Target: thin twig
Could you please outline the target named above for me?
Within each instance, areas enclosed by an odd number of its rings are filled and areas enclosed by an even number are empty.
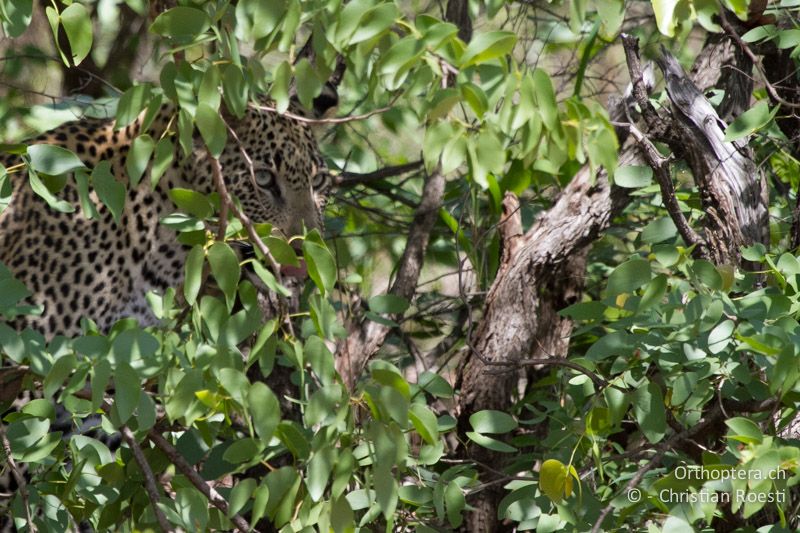
[[[13,476],[16,480],[24,509],[29,531],[35,533],[38,531],[30,512],[30,507],[29,494],[24,476],[20,471],[12,455],[10,443],[5,432],[5,426],[0,423],[0,439],[7,464]]]
[[[194,469],[172,445],[162,435],[151,429],[148,433],[148,439],[158,447],[176,467],[209,501],[213,505],[228,516],[229,512],[228,502],[212,487],[205,480],[204,481]],[[250,525],[243,517],[236,513],[230,519],[235,525],[238,530],[244,533],[249,533],[252,529]]]
[[[669,171],[669,165],[671,158],[662,156],[649,138],[640,131],[632,124],[615,123],[614,125],[627,127],[632,135],[639,145],[646,160],[653,171],[660,187],[662,199],[666,208],[678,231],[688,246],[696,245],[705,256],[705,241],[689,224],[683,213],[677,200],[673,183]]]
[[[363,120],[372,116],[391,110],[394,107],[391,105],[373,110],[367,113],[345,117],[321,118],[318,119],[306,117],[287,111],[281,112],[276,108],[271,106],[263,105],[250,104],[252,107],[262,111],[273,112],[285,117],[309,124],[340,124]]]
[[[340,187],[346,187],[370,182],[397,176],[420,169],[423,165],[423,161],[419,160],[412,162],[399,165],[384,167],[375,171],[366,173],[342,172],[336,179],[335,184]]]
[[[134,458],[145,476],[145,488],[158,522],[163,531],[168,533],[174,531],[163,512],[158,505],[160,498],[154,475],[151,468],[133,434],[127,426],[122,426],[121,431],[122,436],[133,453]]]
[[[224,182],[221,166],[219,160],[211,155],[207,148],[207,153],[211,163],[212,175],[215,186],[221,198],[221,204],[227,205],[227,209],[234,214],[235,217],[240,220],[248,235],[250,241],[259,251],[268,262],[278,283],[283,284],[279,265],[257,233],[252,222],[248,216],[236,206]],[[286,324],[290,334],[294,336],[291,320],[287,316]]]
[[[406,247],[398,265],[396,278],[387,292],[409,301],[413,298],[423,263],[424,257],[431,231],[438,216],[444,194],[446,178],[438,169],[426,178],[421,201],[416,211],[408,233]],[[360,374],[368,362],[381,346],[391,330],[391,327],[374,321],[367,320],[351,327],[348,337],[338,346],[337,368],[344,378],[345,383],[352,389],[355,385]],[[397,320],[398,316],[390,315],[388,319]]]
[[[721,7],[718,12],[720,25],[731,38],[737,43],[752,62],[760,76],[771,98],[782,105],[794,109],[800,108],[800,104],[790,102],[781,97],[776,89],[771,83],[762,68],[758,57],[742,39],[730,23],[725,15],[725,9]]]

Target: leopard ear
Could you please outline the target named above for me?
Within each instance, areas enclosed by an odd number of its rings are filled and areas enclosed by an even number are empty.
[[[312,110],[315,118],[323,118],[331,113],[337,107],[339,102],[338,95],[338,87],[342,80],[346,65],[343,57],[339,55],[336,60],[336,65],[328,80],[324,85],[321,92],[313,101],[313,105]],[[297,55],[296,62],[304,58],[313,64],[316,58],[315,52],[313,48],[313,36],[308,39],[306,43]],[[290,90],[290,97],[294,104],[299,104],[296,94],[296,88],[294,85]]]
[[[331,82],[327,82],[323,87],[322,92],[313,101],[313,109],[317,118],[322,118],[335,110],[339,103],[336,88]]]

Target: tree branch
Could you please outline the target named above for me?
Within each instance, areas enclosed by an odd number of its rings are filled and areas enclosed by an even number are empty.
[[[342,172],[336,179],[335,184],[339,187],[350,187],[375,181],[397,176],[411,172],[417,171],[423,167],[423,160],[416,161],[400,165],[390,166],[384,167],[375,171],[366,173]]]
[[[695,245],[702,256],[706,257],[707,253],[705,240],[690,226],[681,209],[676,197],[675,190],[669,170],[670,158],[663,157],[650,140],[632,124],[628,124],[629,131],[641,148],[645,159],[653,171],[660,188],[663,202],[679,233],[688,246]]]
[[[4,425],[0,423],[0,444],[2,444],[2,450],[9,468],[17,484],[24,509],[28,527],[31,533],[36,533],[38,530],[33,520],[30,510],[30,505],[29,494],[26,481],[24,475],[20,471],[12,455],[11,447],[6,434]]]
[[[143,473],[145,478],[145,488],[149,498],[155,515],[160,526],[163,531],[168,533],[174,531],[163,512],[158,505],[160,498],[154,475],[151,468],[133,434],[127,426],[123,426],[120,430],[123,438],[130,448],[136,461]]]
[[[167,457],[176,467],[210,502],[227,516],[229,515],[229,507],[227,502],[216,490],[203,480],[195,470],[165,438],[154,430],[148,431],[148,439],[167,456]],[[249,533],[252,529],[248,522],[236,512],[230,519],[235,525],[237,529],[243,533]]]
[[[431,230],[435,223],[443,198],[446,179],[443,174],[437,170],[427,177],[423,190],[422,198],[411,224],[405,249],[399,264],[397,275],[388,293],[410,301],[415,292]],[[391,330],[389,326],[365,319],[361,324],[351,327],[349,336],[339,345],[336,361],[337,368],[347,385],[352,389],[361,373],[370,359],[378,350]],[[398,317],[390,316],[393,321]]]

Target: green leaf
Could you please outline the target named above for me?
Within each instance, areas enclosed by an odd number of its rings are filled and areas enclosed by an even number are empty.
[[[111,161],[103,160],[96,165],[92,172],[91,177],[92,184],[100,200],[110,211],[115,222],[119,224],[126,197],[126,190],[124,185],[116,180],[111,171]]]
[[[638,310],[640,312],[661,303],[667,288],[667,278],[664,274],[659,274],[649,282],[645,290],[639,303]]]
[[[202,283],[202,274],[205,257],[205,251],[202,245],[195,245],[187,256],[185,267],[185,277],[183,289],[184,295],[186,300],[189,305],[194,305]]]
[[[307,58],[303,58],[295,65],[295,74],[297,82],[297,92],[298,98],[303,106],[308,109],[313,109],[313,99],[318,96],[321,92],[323,85]]]
[[[722,288],[723,280],[719,272],[713,263],[702,259],[695,261],[691,268],[693,272],[699,281],[708,288],[718,290]]]
[[[150,135],[143,134],[136,137],[133,141],[126,162],[126,169],[131,186],[131,188],[136,188],[141,178],[147,167],[154,150],[155,144]]]
[[[773,118],[777,112],[780,106],[775,106],[771,112],[766,100],[762,100],[750,109],[739,116],[731,123],[725,131],[724,142],[731,142],[745,137],[765,127]]]
[[[735,328],[735,323],[731,320],[725,320],[719,324],[709,333],[708,342],[709,351],[713,354],[716,354],[722,352],[730,342],[732,334]]]
[[[269,250],[270,253],[277,262],[282,265],[301,266],[294,249],[284,238],[275,237],[271,235],[263,239]]]
[[[245,41],[255,41],[272,33],[283,20],[286,13],[287,5],[286,1],[242,0],[237,3],[235,11],[236,21],[236,36]]]
[[[370,310],[376,313],[391,314],[400,314],[405,312],[408,308],[410,304],[405,298],[390,294],[384,294],[375,296],[369,299],[368,303]]]
[[[433,372],[426,371],[419,375],[418,384],[423,390],[434,396],[444,398],[448,398],[453,396],[453,390],[450,384],[441,376]]]
[[[262,450],[263,444],[257,440],[252,438],[241,438],[234,441],[225,451],[223,455],[224,460],[234,464],[245,463],[253,460]]]
[[[662,217],[652,221],[642,230],[641,237],[642,241],[646,243],[653,244],[662,242],[666,240],[674,238],[677,234],[677,229],[674,223],[670,217]]]
[[[306,484],[309,495],[314,502],[318,501],[323,495],[335,463],[336,456],[335,449],[329,446],[325,446],[314,454],[308,464],[308,475],[306,480]]]
[[[208,258],[211,270],[220,288],[225,296],[227,305],[229,311],[232,309],[241,273],[239,265],[239,261],[234,251],[225,242],[216,242],[208,249]]]
[[[171,39],[177,44],[186,44],[190,43],[207,30],[211,25],[211,21],[204,11],[192,7],[178,6],[170,9],[159,15],[150,27],[150,31]]]
[[[482,434],[489,433],[507,433],[517,428],[517,421],[510,415],[502,411],[490,410],[483,410],[471,415],[469,421],[474,431]]]
[[[539,473],[539,487],[542,492],[555,503],[559,503],[565,496],[568,497],[572,494],[572,478],[570,475],[568,467],[560,461],[555,459],[548,459],[542,463]]]
[[[327,248],[321,245],[305,239],[302,246],[304,258],[306,262],[309,275],[323,294],[324,295],[332,290],[336,280],[337,273],[334,260]]]
[[[375,491],[376,500],[385,518],[388,519],[394,515],[398,501],[398,489],[397,482],[392,474],[390,465],[383,466],[379,464],[374,471],[373,480]]]
[[[395,90],[401,86],[408,72],[417,61],[425,49],[423,43],[416,36],[410,35],[401,39],[392,45],[390,49],[383,54],[378,68],[380,73],[384,78],[384,82],[388,89]]]
[[[204,141],[208,147],[210,152],[213,157],[218,158],[223,152],[227,139],[227,130],[225,125],[218,112],[206,104],[201,102],[197,107],[195,118],[198,128]]]
[[[759,25],[742,35],[742,40],[747,43],[751,43],[766,39],[774,38],[778,32],[774,24],[768,24],[766,25]]]
[[[139,402],[141,389],[139,376],[133,368],[127,363],[123,362],[119,362],[116,366],[114,374],[115,394],[115,401],[114,406],[118,415],[120,424],[125,424],[132,415]]]
[[[458,528],[461,524],[463,519],[462,512],[466,506],[466,500],[463,492],[461,488],[455,481],[451,481],[445,489],[444,494],[445,506],[449,523],[454,528]]]
[[[25,286],[21,281],[13,278],[9,278],[5,279],[0,279],[0,312],[16,305],[21,300],[31,295],[30,291]]]
[[[117,107],[115,128],[120,129],[132,123],[146,107],[150,101],[151,89],[149,84],[140,84],[132,87],[123,93],[119,100]]]
[[[656,21],[657,27],[661,33],[669,37],[673,37],[675,33],[675,29],[680,20],[682,20],[681,13],[678,7],[682,0],[652,0],[652,6]]]
[[[763,434],[757,424],[749,419],[742,417],[735,417],[725,421],[725,423],[730,429],[728,434],[728,438],[747,444],[753,444],[762,442],[763,438]]]
[[[289,93],[292,70],[289,61],[284,61],[275,69],[273,83],[270,89],[270,96],[275,102],[276,109],[280,113],[285,112],[288,107],[290,102]]]
[[[155,154],[150,173],[150,186],[152,190],[155,190],[159,180],[169,167],[174,157],[175,148],[170,138],[164,137],[157,142],[155,149]]]
[[[33,0],[12,0],[4,2],[3,7],[1,20],[3,29],[11,38],[19,37],[28,27],[32,18],[33,4]]]
[[[460,58],[460,67],[463,69],[475,64],[484,63],[493,59],[504,56],[512,51],[517,39],[516,33],[504,31],[494,31],[480,34],[473,38]]]
[[[400,15],[398,8],[394,3],[383,3],[369,10],[361,17],[356,26],[355,32],[349,37],[349,44],[352,45],[372,39],[390,28]]]
[[[265,480],[262,484],[255,489],[253,496],[254,501],[252,511],[252,517],[254,523],[260,520],[264,515],[269,501],[270,491]]]
[[[345,496],[341,496],[332,503],[331,514],[331,526],[335,533],[351,533],[355,531],[354,524],[354,514],[352,509]]]
[[[438,440],[438,425],[436,415],[424,405],[415,403],[409,408],[408,416],[416,430],[425,442],[434,445]]]
[[[471,432],[466,432],[466,435],[470,440],[483,447],[500,453],[517,453],[518,451],[516,448],[501,441],[476,432]]]
[[[600,35],[607,41],[612,41],[620,30],[625,14],[625,3],[621,0],[602,0],[596,3],[598,13],[602,25],[600,29]]]
[[[248,101],[249,92],[248,85],[241,67],[233,64],[224,65],[222,72],[223,97],[227,108],[236,118],[241,118],[244,114]],[[271,4],[274,2],[254,2],[261,4]]]
[[[614,177],[614,183],[620,187],[629,188],[639,188],[647,186],[651,184],[653,174],[652,169],[648,166],[630,165],[617,168]]]
[[[274,393],[264,384],[260,382],[256,382],[251,385],[247,398],[254,427],[263,444],[268,444],[280,422],[280,405]]]
[[[137,415],[136,419],[137,425],[137,430],[142,431],[147,431],[155,425],[156,419],[156,407],[154,402],[150,395],[143,390],[140,390],[140,396],[137,408]]]
[[[262,265],[259,261],[255,261],[250,263],[259,279],[271,290],[286,297],[291,295],[290,291],[282,285],[279,285],[273,273]]]
[[[607,287],[607,293],[610,298],[614,298],[618,295],[624,293],[630,293],[649,282],[651,278],[651,271],[649,262],[641,259],[632,259],[617,266],[609,276]]]
[[[38,172],[49,175],[60,175],[81,168],[86,167],[74,153],[67,149],[59,146],[46,144],[35,144],[27,148],[27,154],[30,159],[31,167]]]
[[[34,192],[45,200],[51,208],[57,211],[65,213],[71,213],[75,211],[75,207],[70,203],[64,200],[59,199],[52,194],[35,171],[31,168],[28,172],[28,177],[31,188]]]
[[[76,2],[71,4],[61,12],[60,19],[70,45],[74,65],[78,66],[89,53],[91,49],[93,38],[92,24],[88,10],[81,4]]]
[[[198,102],[203,103],[218,111],[221,100],[220,86],[220,73],[219,68],[213,64],[206,69],[202,76],[198,90]]]
[[[483,90],[475,84],[467,82],[459,86],[462,97],[474,111],[477,117],[482,117],[488,108],[488,100]]]
[[[175,188],[169,191],[169,197],[176,205],[181,210],[200,219],[204,219],[210,217],[213,213],[213,205],[204,194],[189,189]]]
[[[245,478],[234,486],[230,494],[228,516],[230,517],[239,512],[246,504],[257,487],[257,482],[252,478]]]
[[[666,432],[666,415],[663,396],[659,387],[656,383],[648,382],[647,387],[640,387],[632,392],[632,401],[635,417],[643,433],[649,442],[656,443],[662,439]]]
[[[63,384],[64,380],[71,374],[77,365],[77,358],[73,355],[66,355],[57,359],[46,376],[43,385],[43,393],[46,398],[52,397]]]
[[[484,190],[489,188],[489,181],[488,174],[492,173],[496,174],[500,173],[503,169],[505,161],[505,151],[500,141],[495,134],[490,131],[486,130],[480,133],[476,138],[471,138],[467,144],[467,150],[470,157],[470,162],[473,180]]]

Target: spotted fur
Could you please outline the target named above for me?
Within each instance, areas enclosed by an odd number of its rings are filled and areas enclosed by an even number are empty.
[[[53,210],[29,188],[24,170],[13,174],[13,200],[7,209],[0,214],[0,259],[32,292],[31,303],[43,306],[42,316],[19,318],[13,325],[19,330],[29,325],[50,337],[56,334],[71,335],[80,333],[80,317],[93,318],[104,331],[121,317],[132,316],[147,324],[154,321],[144,297],[148,290],[162,291],[182,283],[186,249],[177,242],[175,232],[158,223],[160,218],[176,210],[167,193],[171,188],[189,188],[206,194],[214,191],[210,161],[198,137],[194,153],[186,159],[176,144],[174,160],[153,191],[147,170],[138,187],[128,191],[124,211],[118,225],[93,192],[91,197],[100,215],[98,220],[87,219],[80,210],[76,185],[71,178],[58,196],[73,204],[77,211],[67,214]],[[244,211],[256,222],[268,222],[288,236],[319,227],[323,197],[330,178],[309,127],[302,122],[250,107],[241,120],[228,120],[237,135],[238,143],[231,134],[220,160],[228,190],[240,200]],[[116,131],[113,121],[87,119],[64,124],[30,142],[60,145],[74,151],[90,169],[103,160],[110,160],[115,177],[127,185],[125,162],[133,140],[141,131],[141,121]],[[173,134],[175,110],[165,105],[147,132],[155,139]],[[8,156],[2,162],[8,169],[21,161]]]

